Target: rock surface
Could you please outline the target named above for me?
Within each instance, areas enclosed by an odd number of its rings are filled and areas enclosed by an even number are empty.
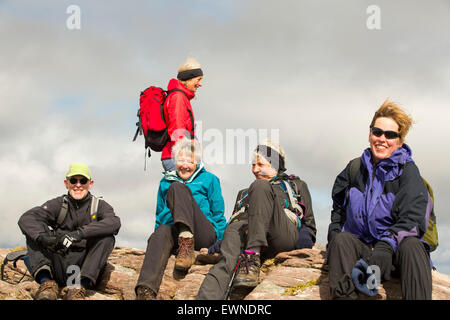
[[[260,283],[251,293],[246,296],[245,300],[325,300],[330,299],[328,284],[328,266],[324,264],[325,252],[323,246],[318,245],[312,249],[303,249],[280,253],[273,259],[266,261],[263,266],[260,278]],[[88,300],[131,300],[135,299],[134,289],[144,257],[145,251],[126,247],[116,247],[109,258],[107,266],[95,290],[88,290]],[[218,257],[205,254],[205,251],[196,252],[197,256],[197,262],[183,278],[176,274],[173,270],[175,260],[174,255],[169,259],[158,295],[158,299],[169,300],[189,300],[194,299],[205,275]],[[33,298],[39,286],[32,279],[21,259],[15,269],[10,262],[5,267],[5,281],[0,281],[0,300],[28,300]],[[450,300],[450,276],[433,271],[433,300]],[[401,292],[399,280],[394,278],[380,287],[378,296],[370,298],[360,295],[360,299],[401,299]],[[11,250],[6,249],[0,249],[1,262]],[[68,288],[61,288],[62,295]]]

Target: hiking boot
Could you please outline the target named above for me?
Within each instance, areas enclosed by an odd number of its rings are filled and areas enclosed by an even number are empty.
[[[247,251],[239,257],[239,268],[235,277],[233,281],[233,287],[235,290],[240,288],[245,289],[251,289],[257,286],[259,277],[261,263],[259,254],[251,253]]]
[[[59,291],[58,284],[53,280],[46,280],[48,281],[43,281],[40,285],[40,286],[35,297],[36,300],[57,300],[58,295]]]
[[[156,297],[157,295],[153,290],[146,286],[138,286],[136,290],[136,300],[156,300]]]
[[[190,238],[178,237],[178,247],[179,245],[178,253],[176,257],[175,265],[175,269],[182,271],[186,271],[193,265],[195,261],[194,246],[194,238],[192,237]]]
[[[69,289],[64,297],[64,300],[84,300],[86,297],[87,292],[85,287],[84,289],[83,285],[78,287],[70,288]]]

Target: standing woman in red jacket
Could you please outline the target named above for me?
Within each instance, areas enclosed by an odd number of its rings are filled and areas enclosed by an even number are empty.
[[[195,135],[194,117],[190,101],[195,95],[198,88],[202,86],[203,72],[199,63],[194,58],[188,58],[184,64],[178,70],[177,79],[170,79],[167,90],[171,92],[166,100],[164,108],[164,116],[166,120],[170,140],[166,144],[163,149],[161,159],[163,167],[165,171],[172,171],[176,169],[174,159],[172,153],[172,147],[178,140],[185,136],[193,139]]]

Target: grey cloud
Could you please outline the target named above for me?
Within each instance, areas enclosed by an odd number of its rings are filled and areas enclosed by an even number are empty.
[[[212,4],[208,1],[188,2],[144,1],[128,6],[119,1],[99,2],[79,1],[83,18],[80,32],[65,29],[67,0],[55,6],[51,1],[35,3],[7,1],[0,15],[0,38],[3,42],[0,64],[0,145],[5,152],[0,155],[3,180],[15,182],[0,184],[5,196],[2,201],[6,222],[1,228],[0,244],[15,245],[22,239],[15,225],[20,212],[64,192],[62,177],[67,165],[75,157],[90,164],[96,177],[95,191],[113,205],[124,223],[117,242],[142,248],[153,229],[157,190],[161,167],[158,152],[147,162],[147,171],[143,172],[144,160],[143,139],[131,144],[139,91],[152,84],[165,87],[185,58],[191,54],[201,62],[205,71],[204,86],[192,102],[197,120],[202,121],[204,130],[218,129],[225,136],[226,129],[280,129],[280,143],[286,148],[288,170],[304,178],[312,191],[316,218],[320,221],[319,240],[324,242],[331,205],[330,193],[334,178],[350,159],[359,155],[367,145],[368,126],[374,110],[388,97],[403,104],[418,121],[407,138],[421,171],[435,189],[438,223],[447,227],[450,223],[444,201],[450,180],[447,164],[449,136],[446,132],[450,81],[450,65],[447,58],[450,35],[449,6],[446,1],[436,1],[431,4],[418,1],[376,1],[382,13],[382,30],[371,31],[366,28],[366,8],[372,1],[323,2],[311,1],[230,1],[225,4]],[[238,190],[247,186],[253,180],[249,165],[207,164],[207,168],[220,177],[229,217]]]

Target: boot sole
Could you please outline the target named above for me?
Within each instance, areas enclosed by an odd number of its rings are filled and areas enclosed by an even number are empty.
[[[234,285],[231,289],[229,297],[230,300],[242,300],[255,288],[253,287],[245,287],[247,286],[241,287],[234,287]]]
[[[187,267],[178,265],[176,265],[175,264],[174,269],[181,272],[188,272],[188,270],[189,270],[191,266]]]
[[[233,287],[238,288],[245,288],[252,289],[256,287],[259,284],[258,280],[254,280],[242,279],[236,278],[233,282]]]

